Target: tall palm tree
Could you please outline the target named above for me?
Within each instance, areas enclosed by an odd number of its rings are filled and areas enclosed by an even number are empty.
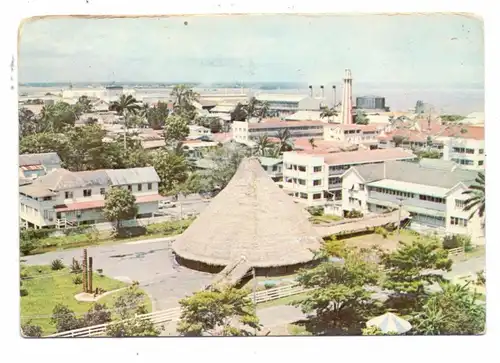
[[[127,114],[131,114],[135,115],[142,109],[138,102],[133,96],[129,95],[121,95],[118,101],[112,102],[109,108],[113,111],[116,111],[118,115],[122,116]]]
[[[475,180],[475,184],[471,185],[468,190],[463,193],[471,196],[465,201],[464,211],[472,211],[469,219],[473,217],[477,212],[480,218],[484,217],[485,210],[485,176],[483,172],[479,172]]]
[[[171,95],[174,99],[174,108],[181,113],[186,112],[192,111],[192,108],[194,108],[193,103],[199,99],[199,94],[197,93],[191,88],[183,84],[174,86],[171,92]]]
[[[266,133],[263,135],[258,137],[257,142],[256,140],[257,147],[257,151],[258,155],[263,156],[266,154],[266,150],[270,148],[272,145]]]
[[[258,112],[261,105],[261,102],[254,97],[252,97],[248,102],[247,104],[243,105],[242,104],[242,108],[246,113],[246,120],[247,122],[250,118],[258,115]]]
[[[320,118],[327,118],[328,122],[332,121],[331,120],[330,118],[338,115],[338,113],[335,108],[335,107],[330,108],[326,107],[322,107],[321,110]]]
[[[292,137],[289,130],[286,128],[281,128],[276,134],[276,136],[279,140],[279,149],[280,153],[282,153],[286,151],[291,151],[293,148],[293,144]]]
[[[259,118],[262,119],[270,116],[270,107],[268,102],[266,101],[262,102],[261,102],[259,110]]]

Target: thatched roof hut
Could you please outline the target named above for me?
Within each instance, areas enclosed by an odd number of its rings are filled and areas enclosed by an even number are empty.
[[[245,158],[241,163],[236,173],[224,190],[217,195],[203,212],[179,238],[171,245],[180,263],[196,269],[206,269],[211,266],[222,268],[244,257],[249,266],[261,269],[301,265],[314,259],[313,251],[319,250],[322,239],[314,229],[299,206],[274,183],[264,171],[256,158]]]

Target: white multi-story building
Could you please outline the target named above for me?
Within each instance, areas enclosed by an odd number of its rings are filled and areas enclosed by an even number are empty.
[[[21,186],[19,190],[20,198],[20,212],[21,224],[27,227],[41,228],[46,227],[65,227],[69,225],[92,224],[106,221],[102,212],[105,202],[105,194],[111,187],[120,187],[130,190],[135,197],[138,208],[137,218],[151,217],[158,209],[158,202],[163,199],[158,193],[158,184],[160,180],[154,168],[150,167],[141,168],[72,172],[65,169],[56,169],[38,178],[28,185]]]
[[[342,152],[327,154],[320,154],[301,152],[285,152],[283,155],[283,189],[297,200],[310,206],[324,205],[327,201],[331,200],[340,199],[342,194],[342,174],[352,166],[360,165],[370,163],[380,163],[390,160],[415,160],[415,155],[411,152],[396,148],[391,149],[384,149]]]
[[[477,172],[462,169],[455,165],[444,162],[442,168],[436,165],[440,163],[429,163],[425,162],[413,163],[395,161],[379,164],[375,164],[356,166],[345,172],[342,177],[342,209],[344,213],[353,210],[357,210],[365,213],[382,213],[400,208],[410,213],[411,217],[411,228],[421,232],[431,231],[441,234],[467,234],[474,238],[482,237],[484,233],[479,216],[469,219],[471,212],[463,210],[467,195],[463,194],[474,181],[477,176]]]
[[[443,142],[444,145],[443,150],[443,160],[449,160],[453,161],[465,169],[476,170],[481,170],[485,168],[485,143],[484,139],[480,140],[465,138],[446,138]]]
[[[271,178],[274,181],[278,183],[280,187],[282,186],[283,172],[283,160],[279,158],[261,157],[260,156],[259,160],[262,167]]]
[[[250,123],[242,121],[235,121],[232,125],[232,134],[235,141],[243,143],[247,143],[251,141],[255,141],[258,137],[266,135],[269,137],[275,137],[282,129],[288,129],[292,137],[321,137],[323,134],[323,128],[325,123],[317,121],[304,122],[296,121],[273,121],[257,123]]]
[[[325,102],[325,98],[314,98],[309,95],[291,94],[260,93],[255,95],[255,98],[259,101],[268,103],[269,110],[277,112],[281,115],[290,115],[300,110],[311,111],[319,110]]]
[[[353,144],[378,145],[378,137],[383,131],[385,127],[384,125],[379,125],[371,124],[367,125],[347,124],[326,124],[324,127],[324,140],[345,142]]]

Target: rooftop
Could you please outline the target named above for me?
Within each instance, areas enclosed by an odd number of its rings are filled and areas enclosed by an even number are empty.
[[[300,102],[300,101],[309,97],[308,95],[300,94],[286,94],[262,93],[260,94],[256,94],[255,97],[257,100],[271,102]]]
[[[332,153],[323,155],[326,164],[331,165],[357,164],[366,163],[370,163],[394,160],[409,159],[413,159],[417,157],[410,151],[408,151],[398,148],[390,148],[386,149],[364,150],[338,152],[340,153]]]
[[[324,127],[325,123],[318,121],[266,121],[268,122],[254,123],[249,123],[248,126],[249,129],[255,129],[276,128],[276,129],[283,128],[306,127],[309,126],[319,126]]]
[[[388,179],[418,184],[450,189],[462,182],[467,185],[474,182],[478,172],[456,168],[452,170],[446,170],[431,168],[422,163],[418,163],[399,161],[389,161],[382,164],[369,164],[356,166],[351,169],[357,171],[366,182],[371,182],[384,179]]]
[[[50,152],[46,153],[26,154],[19,155],[19,166],[34,165],[53,165],[61,163],[61,159],[56,152]]]

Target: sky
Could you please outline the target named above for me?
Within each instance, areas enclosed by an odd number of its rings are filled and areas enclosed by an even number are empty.
[[[334,15],[198,16],[155,18],[132,18],[100,19],[74,18],[45,18],[28,21],[21,27],[19,47],[19,78],[20,82],[191,82],[302,82],[327,84],[341,79],[345,68],[351,68],[354,80],[371,83],[438,84],[445,87],[460,84],[484,84],[483,22],[479,19],[458,15],[414,15]]]

